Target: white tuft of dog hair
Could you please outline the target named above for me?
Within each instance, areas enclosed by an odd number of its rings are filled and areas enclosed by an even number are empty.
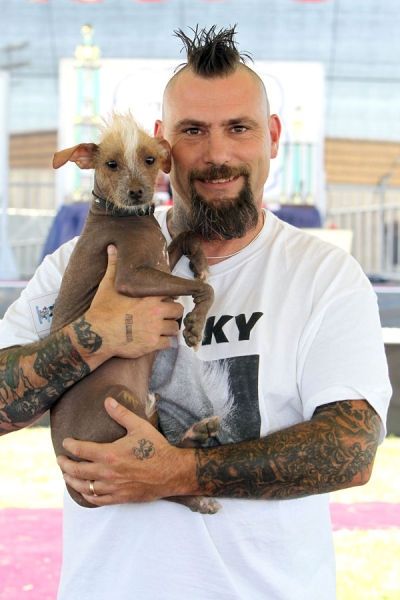
[[[124,160],[128,168],[133,169],[135,164],[138,148],[145,146],[151,148],[155,146],[155,141],[135,119],[130,111],[124,114],[114,112],[106,119],[104,119],[100,129],[101,133],[100,144],[112,144],[116,147],[123,149]]]

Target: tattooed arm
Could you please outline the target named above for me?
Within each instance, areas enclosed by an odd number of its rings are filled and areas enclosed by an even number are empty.
[[[183,307],[177,302],[164,302],[162,297],[130,298],[117,293],[114,288],[116,252],[109,255],[108,267],[90,307],[84,315],[41,341],[0,351],[0,435],[26,426],[38,418],[59,399],[67,389],[111,357],[135,358],[152,351],[169,347],[169,337],[178,333],[177,319],[182,316]]]
[[[208,449],[195,450],[197,493],[212,496],[246,498],[297,498],[312,494],[323,493],[366,483],[370,476],[378,443],[381,423],[380,419],[372,407],[364,400],[347,400],[324,405],[316,410],[311,420],[271,434],[262,439]]]
[[[96,351],[102,346],[102,340],[91,328],[90,323],[83,317],[70,325],[42,340],[25,346],[8,348],[0,352],[0,435],[24,427],[39,417],[62,395],[65,390],[86,375],[102,361]]]
[[[260,439],[205,449],[190,449],[171,446],[163,436],[148,423],[124,407],[108,399],[105,406],[110,415],[127,430],[127,435],[111,444],[100,444],[69,439],[65,441],[65,448],[83,462],[77,462],[65,456],[57,457],[66,482],[93,504],[100,506],[126,502],[150,501],[159,498],[196,495],[237,498],[270,499],[297,498],[364,484],[369,479],[378,442],[381,420],[366,400],[348,400],[325,405],[316,410],[311,420],[274,433]],[[95,480],[97,497],[88,496],[88,480]]]

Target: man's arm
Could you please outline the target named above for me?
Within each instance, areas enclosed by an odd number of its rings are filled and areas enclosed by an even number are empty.
[[[148,501],[164,497],[184,495],[200,495],[236,498],[261,498],[268,499],[295,498],[337,490],[366,483],[370,476],[378,442],[381,424],[380,418],[366,400],[347,400],[322,406],[316,410],[311,420],[271,434],[259,439],[205,449],[182,449],[173,447],[152,426],[121,406],[107,400],[106,409],[112,417],[127,429],[127,436],[111,444],[99,444],[68,439],[64,445],[70,452],[84,461],[78,463],[63,456],[58,459],[67,483],[83,494],[87,500],[99,506],[124,502]],[[89,480],[95,480],[96,497],[89,495]]]
[[[29,424],[40,416],[72,385],[100,364],[92,354],[101,346],[101,338],[92,329],[86,318],[82,318],[59,331],[40,341],[24,346],[7,349],[0,352],[0,434],[16,430]]]
[[[117,293],[114,288],[117,255],[115,249],[111,246],[108,257],[108,267],[90,307],[83,316],[44,339],[24,346],[13,347],[0,351],[0,435],[26,426],[38,418],[59,399],[68,388],[113,356],[135,358],[152,351],[169,347],[169,336],[177,335],[179,329],[176,320],[182,316],[183,308],[178,302],[163,302],[162,297],[130,298]]]
[[[235,445],[196,451],[196,477],[198,488],[204,495],[243,498],[296,498],[364,484],[369,480],[378,443],[381,423],[379,417],[365,400],[350,400],[338,402],[318,407],[310,421],[274,433],[262,439]]]

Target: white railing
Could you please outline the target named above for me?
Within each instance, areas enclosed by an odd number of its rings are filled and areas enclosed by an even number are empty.
[[[328,209],[326,222],[327,226],[353,230],[353,242],[352,253],[367,274],[373,274],[392,279],[400,279],[400,202],[394,203],[376,202],[369,204]]]
[[[35,271],[40,261],[44,243],[43,238],[30,238],[32,239],[20,240],[16,240],[11,243],[11,248],[17,267],[20,279],[29,279]]]
[[[353,233],[353,243],[352,252],[367,274],[374,274],[400,281],[400,189],[388,186],[383,182],[373,188],[369,186],[360,186],[330,185],[327,191],[328,208],[325,220],[325,228],[334,226],[340,229],[350,229]],[[30,277],[36,269],[52,218],[55,213],[53,184],[47,181],[35,185],[13,181],[10,185],[10,194],[15,195],[9,209],[9,240],[20,275],[24,277]]]

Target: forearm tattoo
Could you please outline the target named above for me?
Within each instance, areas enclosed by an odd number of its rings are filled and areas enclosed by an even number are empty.
[[[0,434],[18,429],[28,424],[37,417],[44,413],[55,401],[59,399],[66,389],[84,377],[90,372],[90,368],[73,345],[70,337],[61,330],[38,342],[24,346],[11,348],[0,352]]]
[[[365,475],[370,472],[375,456],[380,430],[380,418],[366,401],[354,401],[348,400],[325,405],[317,409],[311,421],[276,432],[262,439],[206,449],[196,449],[197,479],[201,493],[210,496],[246,498],[268,498],[272,499],[297,498],[313,494],[323,493],[364,483]]]
[[[91,324],[84,318],[86,317],[82,317],[72,324],[79,343],[80,345],[91,353],[95,352],[101,347],[102,343],[102,338],[91,329]]]

